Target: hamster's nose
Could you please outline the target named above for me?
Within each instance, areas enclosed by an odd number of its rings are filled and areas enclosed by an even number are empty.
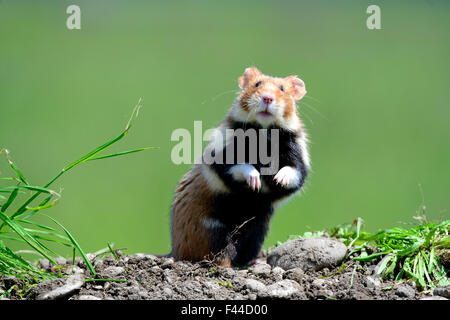
[[[266,94],[268,93],[262,95],[262,100],[263,98],[264,103],[268,105],[273,102],[274,98],[274,96],[270,94]]]

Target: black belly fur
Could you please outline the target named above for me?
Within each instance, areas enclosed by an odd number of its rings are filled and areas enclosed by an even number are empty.
[[[259,192],[251,190],[246,183],[233,180],[228,171],[234,164],[211,164],[211,168],[215,171],[231,191],[230,193],[221,193],[216,195],[211,216],[221,222],[224,227],[216,227],[211,233],[213,240],[211,249],[213,253],[227,255],[232,261],[233,265],[246,265],[256,258],[262,246],[269,227],[269,223],[274,210],[273,205],[274,201],[284,198],[297,191],[303,184],[307,175],[307,172],[300,149],[296,141],[297,135],[285,129],[275,128],[279,130],[279,165],[278,170],[285,166],[292,166],[301,172],[301,181],[297,187],[288,189],[276,184],[274,180],[274,175],[261,175],[262,183],[269,188],[268,192]],[[262,129],[256,125],[236,122],[231,129]],[[252,165],[260,172],[262,165],[258,157],[258,162]],[[247,140],[245,146],[247,156],[249,153],[249,146]],[[226,159],[226,149],[223,149],[224,159]],[[268,147],[270,151],[270,133],[269,135]],[[268,128],[268,133],[273,128]],[[237,160],[235,156],[235,164],[237,164]]]

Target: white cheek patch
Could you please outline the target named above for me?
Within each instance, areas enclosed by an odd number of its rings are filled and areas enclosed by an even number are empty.
[[[298,186],[299,183],[301,179],[301,173],[297,170],[289,166],[284,166],[286,167],[281,168],[275,176],[274,179],[277,183],[287,188],[292,188]]]
[[[244,110],[240,104],[240,100],[238,98],[234,103],[232,107],[231,113],[232,117],[235,121],[248,122],[250,122],[254,120],[255,113],[254,106],[253,106],[255,102],[251,101],[248,101],[249,110]]]

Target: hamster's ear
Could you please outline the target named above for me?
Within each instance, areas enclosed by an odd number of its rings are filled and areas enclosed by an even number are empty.
[[[305,87],[305,83],[295,75],[293,75],[285,78],[285,82],[286,80],[291,86],[291,94],[295,101],[297,101],[301,99],[307,92]]]
[[[250,68],[246,68],[244,74],[240,77],[238,79],[238,83],[240,88],[243,89],[247,86],[250,81],[256,77],[262,75],[262,71],[261,73],[257,68],[253,67],[248,67]]]

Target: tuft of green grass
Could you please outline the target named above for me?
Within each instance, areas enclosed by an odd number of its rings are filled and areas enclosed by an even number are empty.
[[[349,248],[355,246],[346,256],[354,255],[352,259],[363,263],[370,262],[378,262],[376,272],[383,278],[389,278],[399,281],[409,279],[415,281],[424,291],[440,286],[450,285],[448,271],[440,261],[439,257],[441,253],[450,248],[450,240],[449,236],[450,226],[450,220],[445,220],[441,222],[428,222],[422,218],[419,225],[409,228],[395,227],[390,229],[380,230],[374,234],[362,231],[362,218],[357,218],[353,224],[342,225],[328,231],[329,234],[344,242]],[[368,246],[377,248],[376,252],[369,253]]]
[[[36,281],[56,278],[62,274],[54,274],[42,271],[7,246],[12,241],[16,241],[28,247],[32,253],[48,259],[53,265],[58,266],[54,258],[58,255],[48,247],[47,243],[55,243],[72,249],[74,258],[77,251],[82,257],[93,276],[97,273],[78,242],[66,228],[56,220],[48,215],[42,213],[42,211],[51,208],[57,204],[62,195],[49,188],[53,183],[69,170],[88,161],[98,160],[125,155],[153,148],[153,147],[142,148],[104,155],[102,153],[127,135],[132,125],[132,120],[136,117],[141,106],[141,98],[133,110],[132,114],[124,130],[117,136],[87,153],[74,161],[68,164],[43,186],[32,185],[19,168],[12,160],[7,149],[0,149],[0,154],[4,155],[13,175],[0,178],[0,274]],[[37,215],[44,216],[59,227],[62,231],[32,220]],[[21,200],[22,196],[26,197],[25,201]]]
[[[425,291],[440,286],[450,285],[449,272],[440,260],[448,260],[448,255],[450,251],[450,240],[449,236],[450,226],[450,220],[445,220],[441,222],[427,222],[425,216],[414,217],[421,222],[417,225],[408,229],[400,227],[381,230],[374,234],[362,230],[364,223],[363,219],[358,217],[350,224],[343,224],[326,230],[311,232],[306,232],[302,235],[290,235],[288,240],[299,238],[311,238],[325,236],[331,236],[343,242],[349,250],[338,272],[344,267],[350,256],[359,263],[377,263],[376,272],[383,278],[391,278],[398,282],[405,280],[412,280]],[[356,268],[362,265],[356,264],[352,273],[351,286]],[[283,242],[279,241],[274,247],[269,248],[268,252]],[[376,251],[372,252],[374,247]]]

